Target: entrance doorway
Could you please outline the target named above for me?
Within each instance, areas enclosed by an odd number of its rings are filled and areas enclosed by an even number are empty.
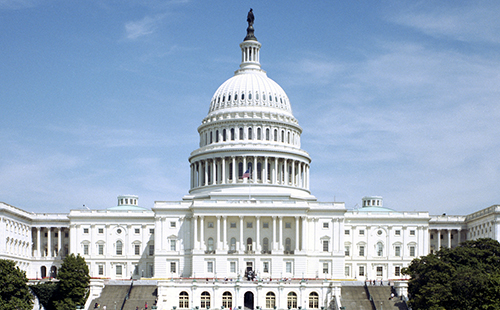
[[[248,291],[244,294],[244,309],[251,310],[255,309],[254,308],[254,295],[252,292]]]

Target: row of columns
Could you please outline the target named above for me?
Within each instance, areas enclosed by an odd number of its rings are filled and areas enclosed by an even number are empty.
[[[461,233],[462,229],[458,228],[460,229],[433,229],[431,230],[436,231],[437,235],[437,250],[438,250],[442,247],[441,242],[442,231],[446,231],[447,240],[447,244],[448,248],[452,247],[451,237],[452,235],[452,231],[457,231],[458,238],[457,243],[458,244],[462,243],[461,242]],[[432,240],[430,238],[432,232],[430,232],[429,235],[429,254],[430,252],[430,248]]]
[[[45,227],[47,228],[39,227],[35,227],[36,231],[36,237],[37,241],[36,245],[36,257],[40,258],[41,256],[50,258],[58,256],[62,247],[62,236],[63,227],[56,227],[58,233],[57,242],[57,246],[56,251],[53,251],[52,246],[52,244],[54,240],[52,240],[52,227]],[[42,253],[41,248],[41,231],[46,228],[47,234],[47,253]]]
[[[300,135],[298,131],[286,129],[288,127],[277,127],[275,128],[271,127],[263,128],[259,125],[248,125],[250,126],[227,128],[210,128],[200,133],[200,147],[215,143],[235,141],[268,141],[265,143],[284,143],[294,145],[300,148]]]
[[[247,157],[249,158],[248,163],[252,163],[251,176],[252,183],[263,183],[277,185],[277,184],[309,189],[309,165],[305,162],[283,158],[271,157],[264,156],[264,161],[258,161],[258,156],[240,156],[242,157],[231,156],[228,162],[225,157],[197,161],[191,164],[191,188],[202,186],[222,184],[248,183],[246,178],[240,179],[237,164],[242,163],[244,173],[248,169],[247,161]],[[258,163],[261,163],[260,175],[261,177],[259,181],[257,172]],[[229,165],[233,165],[230,173]],[[268,178],[269,172],[271,172],[270,178]],[[291,169],[291,179],[290,176],[290,167]]]

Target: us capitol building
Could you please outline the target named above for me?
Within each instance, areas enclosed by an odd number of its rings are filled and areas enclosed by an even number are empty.
[[[140,207],[138,195],[119,195],[117,205],[103,210],[72,210],[68,213],[32,213],[0,202],[0,258],[13,260],[32,279],[55,277],[64,257],[70,253],[81,254],[88,264],[93,283],[101,281],[101,287],[93,285],[91,293],[97,297],[106,279],[154,279],[158,287],[158,305],[160,309],[185,308],[232,308],[238,306],[269,308],[314,308],[327,307],[330,300],[339,294],[343,281],[362,280],[404,280],[401,270],[415,258],[426,255],[442,247],[454,247],[466,240],[487,237],[500,240],[500,205],[495,205],[468,215],[430,215],[428,211],[414,212],[401,212],[384,207],[382,196],[363,196],[360,209],[347,210],[342,202],[320,202],[309,192],[311,156],[300,147],[302,130],[292,112],[291,103],[284,90],[260,68],[260,44],[254,35],[253,16],[249,14],[247,35],[241,45],[241,63],[236,73],[218,88],[210,101],[208,114],[198,128],[200,146],[189,155],[190,190],[179,202],[156,201],[152,209]]]

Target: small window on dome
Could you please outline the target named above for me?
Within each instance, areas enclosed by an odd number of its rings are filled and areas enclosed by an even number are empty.
[[[265,94],[263,94],[263,100],[266,100]]]
[[[276,103],[278,101],[276,96],[275,99]]]
[[[281,99],[280,97],[280,102],[283,103],[282,97]]]
[[[259,100],[259,96],[257,92],[256,95],[256,100]]]
[[[248,97],[249,95],[249,100],[253,99],[252,98],[252,94],[250,92],[249,94]]]
[[[235,99],[237,102],[238,98],[238,95],[236,93],[235,95]]]
[[[241,100],[244,100],[244,93],[242,93],[241,98],[242,96]]]
[[[222,101],[223,103],[225,100],[225,96],[223,96]]]
[[[218,97],[218,99],[217,103],[220,103],[220,97]]]
[[[272,97],[273,96],[269,95],[269,101],[272,101]]]
[[[228,101],[231,101],[231,95],[228,96]]]

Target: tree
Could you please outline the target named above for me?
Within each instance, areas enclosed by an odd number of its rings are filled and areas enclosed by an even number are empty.
[[[454,249],[443,248],[437,252],[414,260],[408,267],[403,269],[403,273],[411,276],[409,283],[410,303],[414,309],[444,310],[451,309],[500,309],[500,243],[492,239],[479,239],[464,242]]]
[[[0,259],[0,310],[9,310],[13,309],[24,310],[32,309],[33,297],[27,285],[28,280],[26,277],[25,272],[16,267],[14,261],[8,260]]]
[[[54,282],[47,282],[43,283],[39,283],[30,287],[34,294],[37,296],[40,303],[44,308],[46,310],[55,310],[54,301],[54,297],[57,296],[58,283]]]
[[[71,255],[66,256],[59,270],[57,277],[59,281],[57,292],[57,297],[54,302],[56,309],[60,310],[69,309],[75,309],[76,305],[84,305],[88,295],[88,289],[90,281],[89,270],[84,258],[79,255],[69,254]]]

